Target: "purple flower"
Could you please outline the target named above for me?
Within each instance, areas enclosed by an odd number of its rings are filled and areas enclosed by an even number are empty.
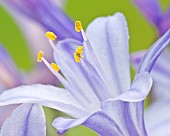
[[[140,10],[144,15],[156,28],[160,36],[162,35],[169,29],[170,25],[170,8],[165,12],[164,13],[161,9],[161,6],[159,2],[159,0],[133,0],[135,4]]]
[[[48,85],[32,85],[17,87],[3,93],[0,97],[0,106],[22,103],[36,103],[59,110],[69,115],[74,118],[65,118],[61,117],[54,120],[53,125],[56,127],[59,134],[64,134],[68,129],[82,124],[92,129],[102,136],[120,136],[124,135],[128,136],[147,135],[145,128],[143,116],[143,101],[150,91],[152,84],[152,79],[149,73],[150,73],[156,60],[163,50],[167,47],[170,42],[170,30],[154,44],[148,51],[144,57],[140,65],[137,73],[133,82],[131,84],[128,44],[129,38],[127,24],[125,18],[121,13],[116,13],[115,15],[107,17],[96,18],[88,27],[86,33],[83,30],[80,22],[76,22],[76,30],[81,31],[84,41],[84,45],[80,42],[74,39],[66,39],[57,43],[56,47],[53,40],[57,37],[52,33],[47,33],[50,44],[54,51],[54,58],[57,64],[53,63],[50,65],[47,60],[43,56],[42,50],[38,55],[38,61],[43,61],[55,76],[58,78],[65,88],[64,89]],[[64,76],[64,77],[58,72],[60,69]]]

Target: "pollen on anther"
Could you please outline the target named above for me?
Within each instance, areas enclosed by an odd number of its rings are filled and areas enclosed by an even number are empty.
[[[42,62],[42,57],[44,56],[44,52],[43,51],[39,51],[37,55],[37,62]]]
[[[82,25],[80,21],[76,21],[75,24],[75,29],[78,33],[79,32],[83,29]]]
[[[58,37],[52,32],[46,32],[46,34],[45,34],[47,38],[53,41]]]
[[[56,71],[58,72],[60,69],[60,68],[57,64],[53,63],[51,63],[51,67]]]
[[[81,57],[80,54],[79,54],[75,52],[74,54],[74,58],[77,63],[81,61]]]
[[[76,50],[76,54],[77,53],[81,55],[83,52],[83,48],[84,50],[83,46],[78,46]]]

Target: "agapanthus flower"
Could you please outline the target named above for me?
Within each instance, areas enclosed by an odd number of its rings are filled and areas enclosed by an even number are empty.
[[[168,7],[169,8],[165,11],[162,10],[159,0],[133,0],[136,5],[148,20],[149,21],[155,26],[156,29],[157,27],[158,34],[161,36],[162,35],[169,29],[170,25],[170,8]]]
[[[41,84],[23,86],[11,89],[3,93],[0,97],[0,106],[21,103],[36,103],[59,110],[74,118],[69,118],[59,117],[54,120],[53,125],[57,130],[59,134],[64,134],[68,129],[82,124],[92,129],[99,134],[103,136],[120,136],[124,135],[128,136],[147,135],[144,123],[144,119],[143,110],[144,110],[143,101],[147,96],[152,86],[152,79],[149,73],[150,73],[155,62],[161,53],[170,42],[170,30],[150,48],[144,57],[140,65],[133,82],[131,83],[129,58],[128,43],[129,38],[127,24],[124,16],[120,13],[116,13],[115,15],[106,17],[96,18],[88,27],[85,34],[80,21],[76,21],[75,25],[77,31],[81,32],[84,40],[84,44],[74,39],[67,39],[60,41],[55,46],[54,41],[57,37],[53,32],[47,32],[46,34],[54,51],[54,58],[56,62],[49,64],[44,55],[44,51],[39,51],[37,59],[39,62],[43,61],[54,75],[58,78],[65,88],[60,88],[48,85],[39,85]],[[60,69],[64,76],[64,77],[59,73]]]

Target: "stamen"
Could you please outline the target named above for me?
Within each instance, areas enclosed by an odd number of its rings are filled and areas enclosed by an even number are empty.
[[[93,84],[92,87],[97,88],[99,87],[101,89],[101,87],[103,92],[105,92],[103,91],[108,92],[101,95],[101,91],[100,93],[101,90],[97,91],[99,90],[97,89],[93,89],[96,91],[94,91],[96,95],[97,95],[100,100],[101,101],[102,101],[109,98],[109,96],[111,96],[109,92],[108,91],[108,89],[105,85],[105,84],[93,67],[87,60],[83,58],[81,61],[81,63],[83,67],[87,72],[91,78],[89,79],[93,80],[89,83]],[[95,81],[94,85],[93,82],[93,81]],[[97,87],[96,85],[97,82]]]
[[[52,32],[46,32],[46,34],[45,34],[47,38],[53,41],[58,37]]]
[[[82,29],[83,28],[81,22],[80,21],[76,21],[75,24],[75,30],[78,32],[80,32]]]
[[[42,62],[42,57],[44,56],[44,52],[43,51],[39,51],[37,55],[37,62]]]
[[[110,94],[112,94],[111,91],[112,93],[112,89],[110,87],[111,82],[110,81],[105,74],[105,73],[102,68],[94,52],[90,42],[87,37],[85,32],[83,28],[80,29],[82,30],[80,30],[83,38],[88,50],[89,50],[89,52],[92,58],[94,63],[100,72],[101,78],[102,76],[103,81],[106,85],[109,90]],[[82,26],[82,25],[81,23],[81,28]]]
[[[60,69],[60,68],[57,64],[53,63],[51,63],[51,67],[56,71],[58,72]]]
[[[82,97],[84,96],[80,96],[82,95],[75,92],[75,88],[72,86],[71,85],[63,76],[54,69],[56,64],[55,63],[53,64],[52,62],[52,65],[49,64],[47,60],[43,57],[41,58],[44,63],[49,69],[59,80],[63,85],[73,96],[74,98],[75,96],[75,100],[76,98],[78,102],[84,107],[89,108],[85,105],[89,105],[88,104],[87,100]]]

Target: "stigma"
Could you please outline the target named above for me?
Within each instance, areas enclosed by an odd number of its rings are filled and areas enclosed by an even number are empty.
[[[46,32],[46,34],[45,34],[47,38],[53,41],[57,39],[57,36],[52,32]]]
[[[74,58],[76,62],[80,62],[81,60],[84,48],[83,46],[78,46],[74,54]]]

